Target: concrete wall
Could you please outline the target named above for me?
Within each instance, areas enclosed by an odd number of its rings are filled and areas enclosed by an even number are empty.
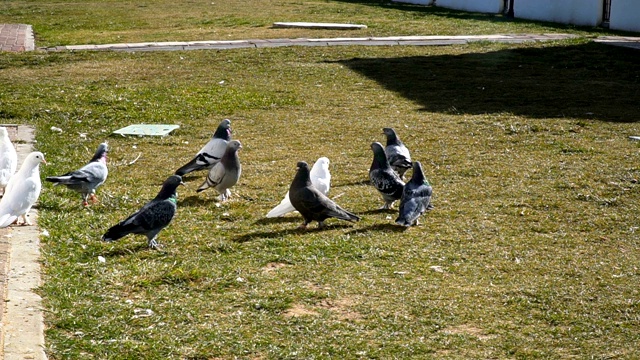
[[[502,13],[504,5],[504,0],[435,0],[434,5],[446,8],[468,11],[474,12],[495,13]]]
[[[516,0],[514,3],[514,16],[517,18],[563,23],[586,26],[597,26],[601,24],[603,13],[604,0]],[[613,4],[620,0],[613,0]],[[631,2],[638,0],[627,0]]]
[[[611,5],[610,22],[610,29],[631,31],[640,32],[640,1],[636,0],[613,0]]]

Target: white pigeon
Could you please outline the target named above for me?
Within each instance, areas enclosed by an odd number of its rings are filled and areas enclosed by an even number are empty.
[[[0,228],[4,228],[12,224],[22,215],[23,220],[23,224],[32,225],[27,216],[29,211],[40,195],[41,187],[41,182],[39,168],[40,163],[46,163],[44,156],[41,152],[32,152],[27,156],[19,170],[10,180],[5,190],[5,194],[0,201]]]
[[[330,160],[326,157],[320,157],[313,166],[310,172],[310,178],[313,186],[323,194],[326,196],[330,189],[330,185],[331,175],[329,171],[329,166]],[[266,215],[267,218],[279,217],[296,210],[290,202],[289,192],[287,192],[283,200]]]
[[[15,149],[10,139],[6,127],[0,127],[0,190],[4,191],[10,179],[16,171],[17,165],[17,154]]]

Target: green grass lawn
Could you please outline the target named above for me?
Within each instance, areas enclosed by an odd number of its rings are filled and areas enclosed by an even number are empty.
[[[482,44],[442,47],[305,47],[145,53],[0,53],[0,122],[34,125],[39,149],[50,164],[41,168],[42,176],[55,175],[83,166],[101,141],[110,141],[109,179],[97,192],[101,203],[82,209],[80,195],[46,183],[39,201],[39,226],[50,234],[42,239],[43,286],[39,289],[45,311],[47,356],[52,359],[495,359],[638,358],[640,239],[637,218],[640,145],[627,137],[640,134],[640,68],[636,51],[576,40],[551,43],[518,45]],[[242,141],[243,174],[229,202],[217,205],[213,189],[195,194],[206,173],[189,174],[179,191],[178,214],[158,238],[165,251],[148,250],[145,238],[130,236],[114,243],[100,242],[101,234],[155,196],[163,180],[198,151],[224,117],[232,120],[234,138]],[[394,225],[395,211],[378,211],[383,200],[367,183],[372,141],[383,141],[382,127],[394,127],[433,185],[435,209],[422,217],[422,225],[405,230]],[[332,198],[364,219],[356,225],[331,219],[327,230],[296,230],[302,219],[294,213],[278,220],[263,216],[282,199],[301,159],[311,163],[322,155],[331,158]],[[444,16],[439,10],[380,4],[317,2],[316,12],[339,8],[358,14],[363,7],[377,14],[413,15],[416,26],[424,16],[459,22],[449,33],[472,32],[477,23],[504,31],[508,25],[523,33],[545,25],[477,19],[475,15]],[[113,130],[133,123],[172,123],[182,127],[166,138],[126,138],[109,136]],[[44,31],[47,44],[78,43],[74,30]],[[111,43],[112,32],[102,25],[85,40]],[[283,3],[283,12],[310,11],[307,3]],[[128,39],[138,41],[156,36],[152,26],[148,36],[139,33]],[[28,2],[8,2],[0,7],[24,8]],[[201,2],[184,2],[175,7],[203,6]],[[182,40],[176,30],[165,39]],[[345,21],[348,15],[320,19]],[[130,6],[113,1],[113,9]]]

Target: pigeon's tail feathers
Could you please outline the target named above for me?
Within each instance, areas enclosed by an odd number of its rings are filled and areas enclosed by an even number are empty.
[[[273,208],[266,216],[268,218],[273,218],[282,216],[290,212],[295,211],[295,209],[291,203],[288,194],[287,194],[280,204]]]
[[[206,179],[201,186],[196,190],[197,193],[201,192],[209,188],[210,186],[208,181]]]
[[[334,212],[330,215],[335,218],[352,222],[356,222],[361,220],[361,218],[355,214],[348,211],[344,209],[338,207],[335,212]]]
[[[411,225],[411,224],[406,218],[401,215],[395,221],[395,223],[401,226],[410,227]]]
[[[80,179],[73,176],[68,175],[68,176],[63,175],[61,176],[54,176],[46,177],[45,180],[54,183],[54,185],[62,184],[67,185],[77,184],[78,183],[83,182],[83,179]]]
[[[176,170],[175,175],[183,176],[189,173],[197,170],[204,169],[204,168],[205,167],[198,163],[198,158],[196,157],[183,166]]]
[[[18,216],[11,213],[5,213],[7,214],[2,214],[0,217],[0,228],[4,228],[7,227],[13,223],[17,220]]]
[[[113,226],[102,236],[102,240],[110,242],[118,240],[123,237],[131,233],[134,233],[138,226],[131,223],[120,223]]]

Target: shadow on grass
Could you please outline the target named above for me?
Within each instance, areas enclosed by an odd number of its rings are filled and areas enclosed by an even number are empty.
[[[375,232],[404,232],[408,228],[401,226],[397,225],[393,223],[380,223],[352,230],[346,233],[350,235],[362,233]]]
[[[303,221],[301,216],[294,217],[292,216],[283,216],[285,217],[263,218],[259,219],[254,222],[254,225],[266,225],[270,224],[291,223],[295,223]]]
[[[398,209],[387,209],[377,208],[375,209],[367,210],[363,212],[359,213],[365,215],[384,214],[396,214],[398,213]]]
[[[117,247],[119,248],[114,247],[101,253],[101,255],[107,258],[124,256],[131,255],[135,253],[143,251],[147,251],[158,252],[157,250],[150,249],[148,245],[145,237],[140,237],[141,242],[137,242],[126,247]],[[102,242],[109,244],[109,242]]]
[[[315,225],[311,225],[306,229],[301,229],[296,226],[294,228],[275,231],[271,231],[257,232],[247,234],[235,237],[229,240],[234,242],[241,243],[261,239],[266,239],[277,238],[285,236],[294,234],[299,235],[303,235],[307,233],[313,233],[326,231],[345,228],[350,228],[354,225],[340,224],[331,224],[326,226],[323,228],[319,228]]]
[[[468,53],[457,55],[419,56],[392,58],[355,58],[337,62],[377,82],[389,90],[395,92],[420,105],[422,111],[458,114],[508,113],[535,118],[560,118],[569,117],[616,122],[635,122],[640,120],[640,91],[638,86],[640,77],[640,64],[637,50],[622,48],[596,43],[586,43],[578,45],[509,49],[483,53]]]

